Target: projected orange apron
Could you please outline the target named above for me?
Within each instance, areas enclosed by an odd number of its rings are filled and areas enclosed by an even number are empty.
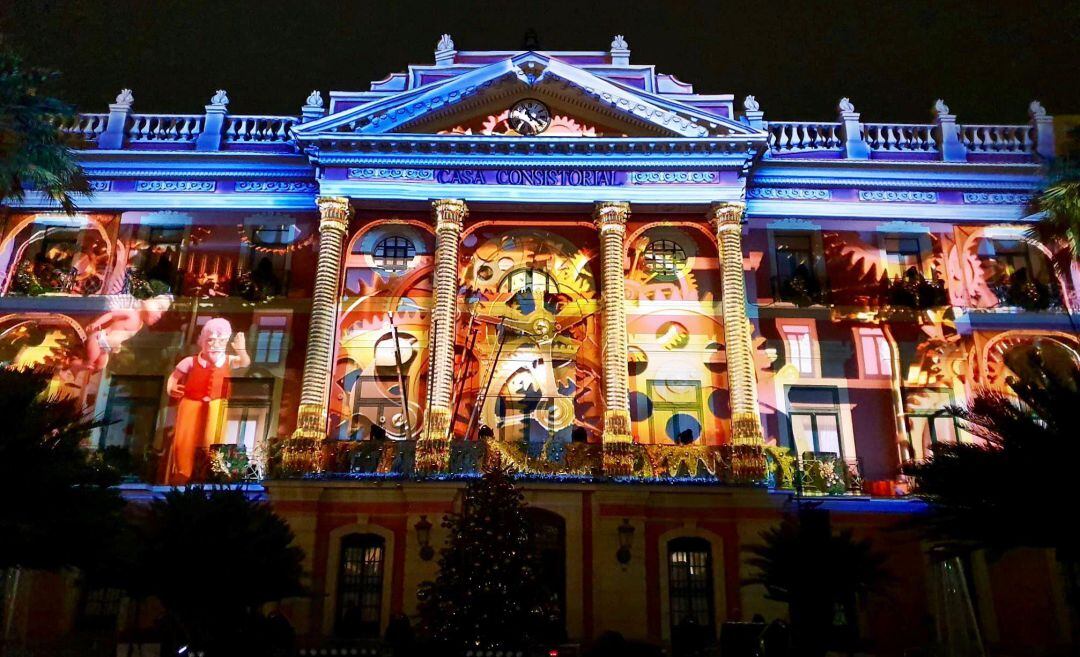
[[[204,363],[202,357],[196,356],[185,379],[183,396],[179,403],[172,447],[171,462],[167,483],[171,485],[186,484],[194,473],[197,455],[219,439],[223,431],[229,389],[228,372],[230,368],[227,357],[221,366]]]

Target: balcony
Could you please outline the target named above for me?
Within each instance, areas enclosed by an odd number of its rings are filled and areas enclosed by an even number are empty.
[[[998,300],[997,308],[1018,308],[1032,312],[1063,312],[1064,306],[1060,286],[1052,279],[1046,283],[1030,279],[1022,270],[1010,275],[1001,276],[988,285]]]
[[[814,274],[797,272],[787,277],[775,276],[771,279],[774,298],[780,301],[793,304],[799,307],[805,307],[828,304],[829,300],[827,291]]]
[[[842,458],[830,453],[805,452],[800,457],[790,453],[789,448],[770,446],[765,449],[767,466],[766,483],[771,489],[790,490],[802,495],[828,495],[863,494],[863,480],[861,459],[855,458]]]

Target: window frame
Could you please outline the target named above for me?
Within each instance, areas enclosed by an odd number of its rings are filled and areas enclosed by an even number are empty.
[[[372,247],[370,257],[374,267],[389,273],[400,274],[411,269],[415,261],[417,253],[416,245],[412,239],[400,234],[382,236]],[[394,255],[386,255],[387,247],[394,248]],[[398,254],[398,249],[402,249],[405,255]],[[388,244],[394,241],[393,245]]]
[[[381,633],[383,606],[383,596],[385,591],[388,556],[387,539],[377,534],[370,533],[352,532],[341,537],[338,542],[339,552],[337,570],[335,577],[333,632],[336,636],[352,638],[378,638]],[[359,607],[363,616],[365,594],[375,605],[367,604],[366,609],[373,612],[374,619],[362,620],[354,631],[345,627],[345,615],[351,609]],[[346,578],[350,563],[359,564],[360,572],[356,574],[357,582],[351,586]],[[370,549],[378,549],[378,562],[369,561],[366,551]],[[363,572],[367,563],[377,563],[377,572],[374,574]],[[360,561],[350,561],[349,556],[351,550],[360,550]],[[346,596],[357,595],[357,605],[346,606]]]
[[[671,638],[675,637],[676,629],[681,621],[677,615],[684,612],[692,614],[703,628],[707,628],[712,636],[716,637],[717,623],[717,613],[715,589],[716,584],[712,540],[699,536],[679,536],[666,541],[665,562],[667,573],[667,598],[669,631]],[[674,556],[679,553],[704,556],[704,562],[697,566],[704,568],[704,576],[692,582],[694,564],[688,559],[682,562],[686,566],[677,566]],[[679,570],[687,570],[687,578],[677,576]],[[677,599],[688,604],[676,604]],[[706,619],[708,623],[700,624],[701,619]],[[695,609],[703,604],[704,609]]]
[[[837,458],[842,460],[848,458],[845,446],[844,415],[840,389],[834,386],[788,386],[785,391],[785,400],[787,405],[788,447],[796,457],[800,457],[806,451],[800,451],[796,435],[795,417],[811,417],[811,433],[810,438],[814,454],[830,454],[834,452],[821,450],[820,433],[818,427],[818,418],[828,416],[834,419],[836,431]],[[819,403],[791,402],[791,393],[798,390],[819,390],[830,391],[832,398],[831,403]]]
[[[153,447],[158,429],[158,422],[162,408],[162,396],[165,386],[165,378],[159,375],[136,375],[110,374],[106,391],[103,418],[104,423],[99,432],[97,438],[98,449],[104,449],[109,446],[108,441],[113,429],[121,427],[120,423],[113,423],[113,414],[116,408],[118,396],[113,393],[118,388],[117,381],[124,381],[137,380],[148,383],[156,382],[158,391],[156,400],[149,395],[142,395],[134,397],[127,396],[123,398],[129,400],[133,399],[146,401],[149,409],[151,400],[153,404],[153,424],[147,439],[146,447]],[[123,443],[114,445],[130,450],[134,445],[128,444],[127,437],[125,432]],[[120,419],[135,417],[129,412],[125,412]]]
[[[858,326],[853,328],[859,367],[859,378],[886,380],[890,379],[894,376],[893,349],[883,330],[877,327]],[[864,342],[871,339],[874,353],[870,354]],[[872,362],[875,366],[875,371],[870,371],[869,366]]]
[[[676,240],[665,238],[660,238],[651,241],[642,252],[642,263],[646,272],[654,275],[659,281],[671,281],[676,279],[688,269],[689,259],[685,248]],[[655,260],[660,260],[665,266],[661,269],[654,269],[652,265],[656,264]],[[657,253],[658,247],[664,247],[664,250]]]

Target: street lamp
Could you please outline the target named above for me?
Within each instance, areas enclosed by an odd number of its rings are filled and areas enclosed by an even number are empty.
[[[618,562],[623,565],[628,564],[631,559],[631,548],[635,529],[630,523],[629,518],[624,518],[623,523],[618,528],[618,542],[619,546],[616,555]]]
[[[431,529],[433,525],[427,519],[426,515],[421,515],[419,521],[413,526],[416,533],[417,540],[420,546],[419,557],[425,561],[429,561],[433,559],[435,552],[434,548],[430,544]]]

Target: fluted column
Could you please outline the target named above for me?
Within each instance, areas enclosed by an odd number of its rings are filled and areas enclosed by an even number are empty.
[[[722,281],[722,306],[732,422],[733,467],[736,479],[743,481],[760,481],[764,476],[763,434],[759,416],[751,330],[746,311],[746,297],[741,236],[745,204],[738,202],[717,203],[709,210],[709,217],[715,226],[720,253]]]
[[[288,470],[317,471],[320,465],[318,457],[321,443],[327,436],[327,410],[341,276],[343,242],[347,231],[351,208],[348,198],[340,197],[318,197],[317,202],[321,216],[319,227],[319,248],[306,352],[302,378],[296,430],[286,445],[283,456],[284,465]]]
[[[603,436],[604,471],[608,476],[630,475],[633,465],[631,423],[629,411],[628,338],[626,324],[625,277],[623,265],[626,221],[630,211],[629,204],[624,202],[602,202],[596,206],[594,219],[600,233],[602,278],[603,334],[602,344],[605,411]]]
[[[461,200],[445,199],[432,202],[436,234],[434,285],[434,306],[431,313],[429,339],[428,405],[424,428],[417,446],[417,468],[422,471],[445,471],[449,454],[449,436],[452,418],[451,403],[454,361],[455,319],[458,291],[458,267],[460,238],[463,220],[467,213],[466,204]]]

